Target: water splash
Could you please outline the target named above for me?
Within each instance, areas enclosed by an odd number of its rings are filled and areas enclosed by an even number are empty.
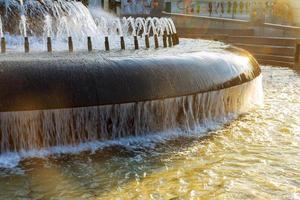
[[[21,15],[20,18],[20,24],[19,25],[20,33],[23,37],[27,37],[27,33],[26,20],[27,22],[25,15]]]
[[[0,16],[0,38],[4,37],[3,36],[3,26],[2,21]]]

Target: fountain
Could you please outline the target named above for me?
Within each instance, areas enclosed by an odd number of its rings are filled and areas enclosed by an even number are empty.
[[[3,35],[3,28],[1,17],[0,20],[0,31],[1,45],[1,53],[5,53],[6,51],[6,43],[5,39]]]
[[[261,82],[259,65],[250,54],[240,49],[219,43],[210,44],[205,48],[205,43],[197,40],[183,40],[180,45],[175,25],[171,18],[126,18],[120,19],[114,16],[94,15],[80,2],[60,0],[32,1],[19,2],[15,0],[7,1],[1,12],[0,31],[2,53],[7,53],[0,57],[0,154],[44,149],[97,141],[113,140],[125,137],[152,134],[171,129],[191,130],[208,121],[226,117],[231,114],[245,112],[257,104],[261,103]],[[19,27],[12,26],[11,19],[12,15],[19,16]],[[23,42],[24,37],[24,46],[26,55],[19,50]],[[139,42],[139,38],[144,38],[145,42]],[[51,54],[45,52],[45,45]],[[163,46],[159,46],[162,39]]]

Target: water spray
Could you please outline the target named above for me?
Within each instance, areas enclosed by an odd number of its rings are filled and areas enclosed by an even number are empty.
[[[172,19],[171,18],[167,18],[168,21],[171,26],[172,32],[172,36],[173,44],[174,46],[179,44],[179,37],[177,32],[176,27]]]
[[[1,17],[0,18],[0,31],[1,45],[1,53],[5,53],[6,51],[6,43],[5,38],[3,33],[3,29]]]
[[[47,52],[52,52],[52,38],[51,40],[52,32],[52,20],[51,16],[47,14],[45,17],[44,22],[44,32],[47,36]]]

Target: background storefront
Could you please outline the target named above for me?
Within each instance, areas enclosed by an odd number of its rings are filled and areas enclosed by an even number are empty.
[[[226,18],[246,20],[250,20],[288,25],[300,25],[300,0],[84,0],[82,1],[91,8],[100,8],[120,16],[124,15],[127,16],[131,15],[134,16],[147,16],[152,15],[159,16],[162,11],[173,13],[185,14],[199,16],[205,16],[222,18]]]

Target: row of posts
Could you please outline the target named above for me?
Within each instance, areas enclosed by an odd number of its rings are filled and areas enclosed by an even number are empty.
[[[177,33],[173,34],[167,34],[167,32],[164,32],[163,37],[163,47],[165,48],[174,46],[179,44],[179,38]],[[29,53],[29,41],[28,37],[24,37],[24,49],[25,53]],[[4,37],[2,37],[1,40],[1,53],[5,53],[6,51],[6,41]],[[74,48],[73,47],[73,42],[72,37],[68,37],[68,46],[69,52],[73,52]],[[51,37],[47,37],[47,50],[48,52],[52,52],[52,42]],[[92,40],[90,36],[88,36],[87,39],[87,47],[89,52],[93,50],[92,44]],[[138,51],[139,47],[138,36],[134,36],[134,49]],[[159,48],[159,41],[158,36],[156,33],[153,38],[154,38],[154,41],[155,49]],[[105,46],[105,50],[108,51],[110,50],[109,39],[106,35],[104,44]],[[150,47],[149,35],[145,35],[145,45],[146,49],[149,49]],[[125,43],[124,38],[122,35],[120,38],[120,44],[121,50],[125,50]]]

